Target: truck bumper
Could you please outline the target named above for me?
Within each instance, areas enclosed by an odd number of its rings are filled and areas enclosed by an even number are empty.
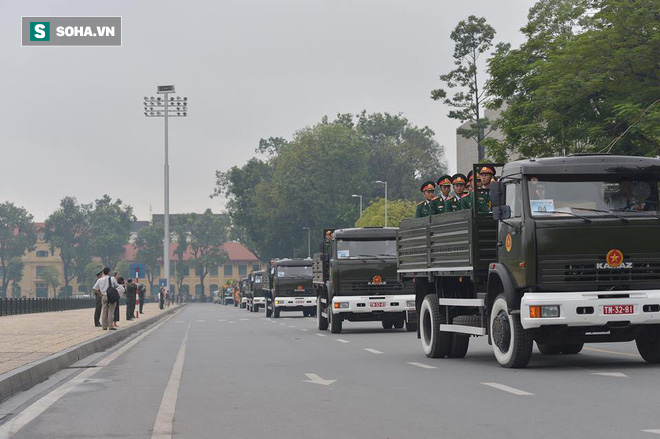
[[[256,297],[258,298],[253,298],[252,303],[254,305],[260,305],[265,304],[265,298],[261,297]]]
[[[415,311],[415,295],[396,295],[373,297],[375,296],[337,296],[333,297],[331,309],[333,314],[350,313],[354,313],[358,314],[363,313],[386,312],[398,312]]]
[[[571,327],[588,326],[605,326],[609,324],[660,324],[660,290],[630,290],[623,291],[573,292],[567,293],[563,292],[525,293],[522,298],[520,313],[522,326],[526,329],[539,328],[543,326],[551,326],[562,325]],[[531,318],[530,313],[530,306],[542,306],[545,305],[559,305],[559,317],[541,317]],[[619,310],[629,312],[632,305],[632,313],[622,314],[606,314],[607,311],[613,312],[611,306],[619,306]],[[625,294],[629,297],[620,297]]]
[[[302,307],[316,307],[317,303],[317,297],[281,297],[274,300],[274,306],[282,309],[289,308],[293,308],[302,309]]]

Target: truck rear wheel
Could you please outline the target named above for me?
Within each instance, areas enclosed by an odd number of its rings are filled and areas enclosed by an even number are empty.
[[[280,316],[280,309],[276,307],[274,307],[273,310],[273,317],[275,318],[279,318]]]
[[[328,326],[328,322],[327,318],[322,315],[322,304],[320,298],[318,298],[317,303],[317,326],[318,330],[323,330],[321,331],[327,330]]]
[[[447,356],[449,358],[464,358],[466,355],[468,350],[470,337],[469,335],[458,333],[453,333],[451,336],[451,341],[449,349]]]
[[[499,364],[504,367],[511,368],[525,368],[531,359],[533,344],[533,340],[528,331],[524,330],[521,324],[519,315],[510,315],[507,302],[504,295],[500,294],[493,303],[490,315],[490,331],[494,354]]]
[[[645,325],[640,334],[635,340],[639,352],[643,359],[648,363],[660,363],[660,325],[655,324],[653,325]]]
[[[272,316],[272,304],[270,309],[268,306],[268,305],[266,305],[266,317],[268,318]]]
[[[446,332],[440,331],[440,324],[444,323],[444,316],[441,315],[438,303],[438,297],[435,293],[425,296],[422,302],[420,313],[420,328],[422,348],[426,356],[430,358],[442,358],[446,356],[448,352],[451,340],[451,334]]]
[[[332,334],[337,334],[341,333],[342,329],[342,316],[338,314],[339,315],[334,315],[329,312],[328,315],[330,319],[330,329]]]

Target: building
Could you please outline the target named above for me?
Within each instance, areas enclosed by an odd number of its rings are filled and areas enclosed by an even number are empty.
[[[478,151],[477,142],[471,138],[466,138],[457,133],[456,136],[457,171],[466,174],[471,170],[474,164],[478,163]],[[500,111],[497,111],[486,109],[484,113],[484,117],[490,120],[494,120],[499,117]],[[495,139],[503,140],[503,134],[498,130],[491,132],[488,137],[497,138]],[[464,129],[468,128],[472,122],[466,122],[459,127]],[[488,157],[487,150],[486,152],[486,158]]]

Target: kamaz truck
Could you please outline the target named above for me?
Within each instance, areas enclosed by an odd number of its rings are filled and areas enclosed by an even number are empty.
[[[270,268],[270,288],[266,295],[266,317],[280,318],[280,312],[295,311],[301,312],[306,317],[315,315],[317,301],[312,282],[312,259],[279,259],[272,261]]]
[[[248,293],[246,301],[246,307],[249,312],[258,312],[260,308],[265,305],[265,296],[268,289],[268,275],[267,271],[260,270],[262,271],[254,271],[250,273],[248,287]]]
[[[317,322],[319,330],[325,330],[329,327],[332,333],[341,333],[343,322],[381,321],[383,328],[389,329],[406,327],[409,331],[416,331],[416,317],[414,296],[411,282],[403,283],[397,280],[396,251],[396,228],[348,228],[334,230],[332,237],[324,241],[321,252],[314,255],[313,280],[317,298]]]
[[[476,208],[403,221],[397,236],[398,273],[401,281],[414,280],[420,319],[421,346],[427,357],[465,357],[471,336],[487,336],[499,365],[512,368],[525,367],[530,360],[534,341],[544,355],[574,355],[581,351],[585,343],[635,341],[642,358],[649,363],[660,363],[660,208],[659,203],[660,159],[602,155],[579,155],[566,157],[522,160],[500,166],[502,176],[486,190],[479,189],[472,194],[475,207],[480,196],[487,211]]]

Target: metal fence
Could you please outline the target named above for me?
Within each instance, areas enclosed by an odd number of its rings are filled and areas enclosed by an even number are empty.
[[[46,312],[61,311],[89,308],[95,307],[95,298],[0,298],[0,316],[4,316],[25,314]]]

